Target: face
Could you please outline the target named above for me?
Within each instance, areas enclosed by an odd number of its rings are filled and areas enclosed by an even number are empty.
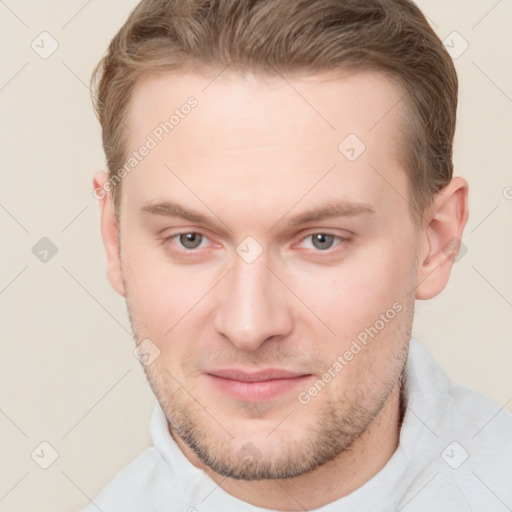
[[[123,290],[137,343],[145,342],[158,357],[144,369],[177,441],[192,450],[203,463],[223,475],[241,479],[283,478],[301,475],[339,456],[367,431],[395,390],[405,362],[412,321],[417,265],[418,233],[409,211],[407,173],[403,167],[400,92],[379,73],[360,72],[336,77],[319,76],[285,79],[222,74],[214,80],[193,74],[166,75],[144,79],[138,86],[131,101],[129,143],[130,153],[145,144],[152,147],[122,182],[120,229]],[[161,126],[179,108],[168,134]],[[181,108],[191,96],[196,99],[193,108]]]

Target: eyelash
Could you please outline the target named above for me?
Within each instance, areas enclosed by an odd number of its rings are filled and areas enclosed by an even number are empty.
[[[302,243],[307,239],[315,235],[320,234],[335,237],[333,238],[339,242],[325,250],[309,248],[305,250],[320,254],[331,254],[338,246],[351,241],[351,238],[345,237],[332,233],[320,231],[315,231],[307,234],[300,239],[298,243]],[[205,234],[198,231],[186,231],[173,234],[164,238],[163,242],[172,244],[172,240],[177,239],[182,235],[193,234],[199,235],[203,237],[202,243],[204,239],[209,240],[209,237]],[[177,250],[183,254],[192,255],[197,253],[202,247],[191,249],[181,247]]]

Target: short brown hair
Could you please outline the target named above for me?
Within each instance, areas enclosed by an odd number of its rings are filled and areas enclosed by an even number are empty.
[[[102,127],[103,144],[111,180],[124,164],[127,152],[126,115],[134,86],[143,75],[169,70],[189,70],[218,72],[229,66],[236,71],[266,74],[312,74],[347,69],[375,70],[384,72],[401,87],[407,107],[407,167],[409,174],[411,206],[416,218],[420,217],[436,193],[449,183],[453,174],[452,149],[456,118],[458,80],[452,59],[418,7],[410,0],[142,0],[110,43],[107,53],[95,68],[91,81],[94,107]],[[111,182],[115,208],[118,213],[120,184]]]

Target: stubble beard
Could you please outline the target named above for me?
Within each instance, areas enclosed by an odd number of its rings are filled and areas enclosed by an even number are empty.
[[[350,401],[343,397],[325,402],[315,415],[297,435],[295,429],[281,437],[286,442],[275,443],[263,434],[257,439],[237,439],[237,424],[222,425],[214,417],[215,412],[207,412],[201,403],[201,398],[189,393],[185,387],[178,386],[169,372],[159,365],[144,366],[144,370],[149,383],[167,419],[170,433],[176,441],[176,436],[195,453],[202,463],[220,475],[239,480],[285,479],[305,474],[333,460],[350,449],[354,442],[369,429],[395,392],[400,392],[408,345],[404,345],[403,353],[394,355],[394,368],[386,383],[378,377],[380,389],[371,393],[361,389]],[[307,406],[297,404],[290,416],[292,424],[302,415],[307,414]],[[278,428],[289,427],[285,421]],[[257,416],[256,408],[252,408],[253,415]],[[243,449],[249,445],[250,449]]]
[[[404,310],[392,328],[394,337],[399,340],[396,350],[389,352],[386,375],[379,376],[374,374],[374,385],[369,389],[360,389],[349,399],[342,397],[326,402],[296,437],[294,431],[285,433],[282,437],[286,442],[273,443],[263,435],[258,439],[241,439],[236,436],[236,425],[221,425],[201,403],[201,397],[194,397],[161,363],[162,358],[158,358],[152,365],[144,366],[146,377],[167,419],[170,434],[174,439],[178,438],[195,453],[202,463],[224,477],[247,481],[291,478],[306,474],[348,452],[356,440],[368,431],[394,393],[401,393],[403,373],[407,356],[414,312],[414,300],[410,299],[404,304]],[[137,330],[134,316],[127,296],[128,311],[136,343],[144,339]],[[296,409],[290,416],[307,414],[307,406],[297,404]],[[286,421],[277,428],[286,428]],[[248,450],[243,450],[248,444],[253,446]],[[381,343],[377,338],[373,343]],[[257,404],[251,411],[257,410]]]

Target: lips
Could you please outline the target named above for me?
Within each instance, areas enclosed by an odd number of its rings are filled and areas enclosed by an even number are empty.
[[[293,390],[297,386],[304,383],[312,375],[285,369],[266,369],[255,371],[246,371],[238,369],[217,369],[208,372],[206,375],[215,388],[222,393],[238,400],[251,402],[268,401]]]
[[[283,379],[296,378],[305,374],[282,369],[268,369],[257,371],[249,372],[233,369],[221,369],[208,372],[210,374],[219,377],[244,382],[258,382],[279,379]]]

